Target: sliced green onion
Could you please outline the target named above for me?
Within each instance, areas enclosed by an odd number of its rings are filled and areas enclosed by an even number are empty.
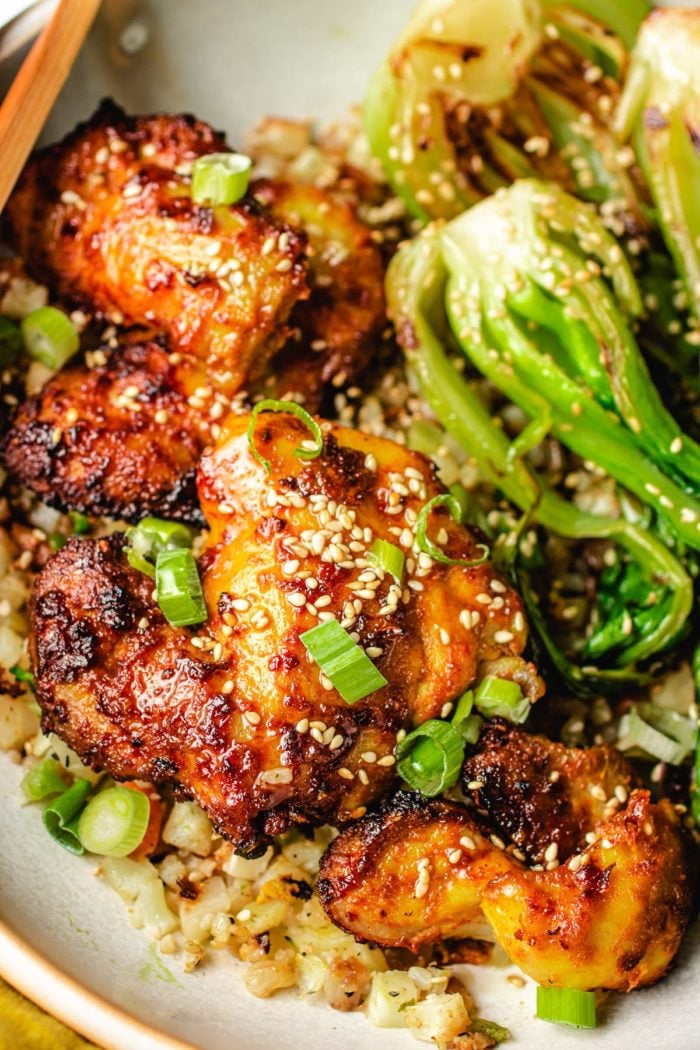
[[[313,659],[341,696],[348,703],[353,703],[367,696],[388,684],[387,681],[364,651],[339,624],[334,618],[325,622],[300,635],[300,639]]]
[[[155,577],[155,563],[159,554],[165,550],[189,549],[192,545],[194,534],[193,530],[183,524],[153,517],[146,517],[136,526],[130,527],[127,531],[127,538],[129,545],[125,550],[127,560],[132,567],[151,577]]]
[[[458,700],[454,711],[450,719],[451,723],[457,728],[460,722],[467,719],[471,715],[474,704],[474,694],[473,690],[467,690]]]
[[[313,448],[298,447],[294,451],[294,455],[301,459],[308,460],[318,457],[323,450],[323,435],[320,427],[310,414],[295,402],[266,399],[254,405],[247,431],[247,438],[250,449],[255,458],[265,469],[269,475],[271,471],[271,463],[260,454],[255,446],[254,438],[255,426],[258,415],[264,412],[287,412],[297,417],[307,426],[313,437],[315,444]]]
[[[483,725],[483,719],[477,714],[473,713],[474,698],[474,692],[470,689],[460,697],[450,721],[465,743],[473,744],[477,742]]]
[[[538,986],[537,991],[537,1017],[543,1020],[583,1028],[591,1029],[597,1027],[596,1014],[596,1002],[595,993],[581,990]]]
[[[106,788],[100,792],[87,804],[80,817],[77,829],[78,837],[87,852],[110,857],[125,857],[140,845],[146,832],[150,817],[150,805],[147,796],[142,792],[120,786]]]
[[[23,669],[17,665],[15,665],[10,668],[10,672],[17,681],[24,683],[30,686],[31,690],[35,688],[35,676],[31,671]]]
[[[460,504],[456,498],[449,494],[442,494],[432,498],[419,512],[416,527],[416,541],[420,550],[431,557],[435,561],[448,565],[456,565],[471,568],[483,564],[489,556],[489,548],[482,544],[477,545],[483,553],[478,559],[454,559],[445,554],[443,550],[429,538],[428,533],[429,515],[437,506],[446,506],[452,518],[457,524],[461,524],[462,516]]]
[[[476,744],[479,738],[484,723],[484,719],[477,714],[472,714],[455,726],[465,744]]]
[[[697,727],[695,722],[673,711],[660,708],[649,702],[634,704],[620,728],[620,733],[634,745],[660,761],[675,765],[682,764],[695,747],[697,736]]]
[[[391,543],[377,538],[372,544],[367,556],[367,560],[391,575],[400,583],[403,576],[405,557],[403,551]]]
[[[80,855],[85,851],[77,833],[77,827],[80,813],[83,808],[87,797],[92,787],[90,781],[80,778],[73,785],[45,808],[42,817],[44,825],[53,839],[70,852]]]
[[[13,321],[5,317],[0,317],[0,367],[5,367],[13,363],[22,350],[23,345],[23,341],[20,329]]]
[[[412,787],[429,797],[437,795],[456,783],[463,764],[464,754],[464,744],[460,735],[450,723],[434,719],[425,722],[405,737],[396,748],[397,770],[400,776]]]
[[[62,774],[63,767],[56,759],[48,758],[39,762],[26,773],[20,784],[21,789],[28,800],[34,802],[41,800],[49,796],[65,792],[67,786]]]
[[[88,533],[91,528],[91,520],[84,514],[75,510],[70,510],[69,515],[72,525],[72,532],[76,535],[83,535]]]
[[[456,482],[449,486],[449,493],[458,504],[460,514],[458,523],[464,523],[467,519],[471,499],[467,491],[461,483]]]
[[[21,332],[28,355],[51,369],[59,369],[78,351],[80,343],[78,332],[66,314],[52,306],[44,306],[32,312],[21,321]]]
[[[470,1023],[469,1032],[483,1034],[494,1040],[497,1045],[511,1038],[510,1030],[492,1021],[480,1018],[472,1018]]]
[[[514,682],[493,676],[486,676],[475,691],[475,704],[481,713],[488,717],[500,717],[517,724],[524,722],[530,713],[531,705],[529,701],[523,694],[519,686]]]
[[[157,556],[156,569],[156,594],[158,605],[170,624],[174,626],[184,626],[198,624],[207,619],[207,611],[196,561],[191,551],[182,549],[161,551]]]
[[[230,205],[244,197],[248,188],[252,163],[251,158],[244,154],[231,152],[232,153],[215,153],[197,158],[192,165],[191,198],[197,203],[205,203],[213,205]]]
[[[49,545],[53,551],[57,551],[63,548],[67,541],[65,536],[57,531],[49,534]]]

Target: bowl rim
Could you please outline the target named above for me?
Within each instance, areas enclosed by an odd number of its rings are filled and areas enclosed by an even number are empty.
[[[0,919],[0,974],[6,982],[50,1015],[56,1018],[105,1050],[197,1050],[192,1044],[183,1042],[145,1024],[86,988],[49,961]]]

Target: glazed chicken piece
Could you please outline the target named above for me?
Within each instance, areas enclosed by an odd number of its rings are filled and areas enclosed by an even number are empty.
[[[148,325],[151,332],[123,336],[117,349],[100,348],[102,363],[91,369],[84,363],[71,364],[19,408],[3,451],[7,467],[52,505],[133,520],[150,513],[201,520],[191,484],[202,447],[218,435],[220,420],[243,385],[254,395],[290,397],[317,409],[327,382],[353,379],[365,366],[385,322],[382,260],[366,229],[349,206],[327,191],[266,181],[255,183],[247,200],[231,208],[209,208],[192,204],[186,172],[194,157],[227,147],[220,134],[189,117],[130,117],[106,103],[87,125],[31,161],[7,209],[13,240],[34,273],[67,299],[125,323]],[[158,349],[134,353],[134,341],[148,341],[159,328]],[[157,449],[155,470],[151,466],[151,445]]]
[[[254,446],[271,463],[271,474],[254,458],[245,435],[249,417],[230,417],[218,447],[205,453],[199,469],[199,495],[210,530],[199,564],[210,619],[196,631],[168,626],[152,596],[153,581],[128,566],[120,536],[91,540],[74,538],[50,560],[36,581],[31,604],[32,658],[44,726],[55,731],[88,762],[120,778],[170,782],[195,798],[238,849],[249,850],[296,822],[346,821],[363,815],[367,804],[387,793],[393,782],[396,735],[401,728],[431,718],[472,683],[485,663],[508,656],[517,664],[527,638],[519,599],[486,562],[475,567],[445,566],[412,551],[418,511],[440,489],[427,460],[418,453],[340,426],[325,424],[322,455],[304,462],[293,454],[310,435],[303,422],[288,413],[265,413],[258,418]],[[356,637],[389,683],[358,703],[346,704],[307,653],[299,635],[332,616]],[[375,538],[403,544],[408,555],[403,586],[367,559]],[[431,530],[447,532],[446,550],[452,557],[475,557],[476,540],[439,507],[431,520]],[[484,604],[493,583],[502,601]]]
[[[299,296],[306,293],[305,237],[265,215],[249,197],[231,206],[206,207],[191,200],[188,173],[196,157],[228,148],[222,136],[190,116],[129,117],[111,103],[104,103],[92,118],[58,144],[38,153],[28,164],[4,212],[13,243],[32,275],[47,284],[59,297],[108,316],[115,323],[146,325],[167,335],[170,348],[192,362],[192,390],[206,380],[217,390],[231,395],[252,376],[259,375],[286,337],[285,321]]]
[[[20,405],[3,445],[5,464],[48,504],[134,521],[150,514],[191,522],[202,522],[195,482],[195,466],[210,434],[209,419],[189,402],[172,356],[160,340],[149,340],[135,334],[114,353],[102,353],[103,363],[92,366],[80,365],[63,369],[40,392]]]
[[[358,938],[386,946],[418,947],[471,933],[475,924],[486,920],[508,957],[538,983],[572,988],[629,990],[658,980],[673,960],[689,918],[693,883],[688,846],[677,815],[668,800],[653,805],[646,790],[634,788],[628,796],[622,785],[631,781],[631,774],[610,748],[600,746],[586,763],[584,754],[510,727],[502,743],[497,736],[505,728],[498,722],[486,729],[477,755],[467,763],[465,776],[476,773],[485,785],[475,789],[482,804],[489,795],[499,820],[490,834],[483,819],[463,805],[404,794],[340,833],[322,860],[318,889],[329,918]],[[545,767],[559,773],[557,802],[516,785],[521,773],[536,790]],[[539,854],[545,834],[553,834],[545,863],[529,868],[517,858]],[[493,783],[513,788],[511,820],[502,819],[507,799]],[[622,775],[617,794],[607,795],[616,771]],[[507,823],[517,835],[510,843],[500,837]],[[524,798],[528,799],[525,818],[519,819]],[[544,767],[547,748],[551,757]]]
[[[282,396],[291,391],[296,399],[312,410],[319,406],[325,385],[332,383],[337,387],[354,381],[369,364],[386,323],[384,291],[384,266],[380,252],[372,240],[369,229],[357,219],[351,206],[328,191],[309,185],[297,185],[279,180],[258,180],[251,188],[254,198],[278,220],[304,232],[308,238],[310,298],[296,303],[291,322],[298,326],[297,337],[273,359],[268,385],[272,387],[272,396]]]

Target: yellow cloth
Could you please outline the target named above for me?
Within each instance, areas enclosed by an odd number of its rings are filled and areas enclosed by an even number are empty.
[[[0,1050],[88,1050],[94,1046],[42,1011],[0,979]]]

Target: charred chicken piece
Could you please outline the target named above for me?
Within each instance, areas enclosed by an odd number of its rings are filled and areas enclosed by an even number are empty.
[[[470,769],[491,780],[495,764],[516,763],[506,776],[515,791],[511,803],[515,812],[523,800],[517,785],[518,768],[533,770],[548,743],[552,751],[549,768],[560,773],[565,797],[553,823],[548,801],[533,804],[517,828],[526,830],[535,846],[519,838],[517,847],[489,831],[472,810],[455,803],[402,796],[347,828],[332,844],[321,862],[319,893],[330,919],[362,940],[412,948],[471,933],[474,924],[486,920],[509,958],[539,983],[578,989],[608,988],[626,991],[659,980],[674,958],[690,915],[693,877],[688,846],[677,815],[667,799],[655,805],[646,790],[633,789],[628,799],[621,785],[613,802],[599,808],[585,797],[594,787],[607,794],[610,774],[620,765],[611,752],[606,761],[598,754],[582,765],[582,752],[565,750],[542,739],[533,745],[519,729],[505,745],[496,742],[497,759],[489,761],[494,731],[486,730],[481,767],[472,758]],[[517,858],[537,854],[546,831],[560,832],[552,843],[577,841],[586,811],[593,821],[577,850],[549,848],[546,863],[529,868]],[[522,757],[516,754],[518,740],[523,748]],[[621,769],[625,783],[631,774]],[[572,826],[561,833],[567,819]]]
[[[126,335],[101,367],[90,369],[82,362],[72,364],[18,410],[3,452],[8,468],[50,503],[134,521],[150,512],[197,522],[201,517],[193,494],[192,475],[204,446],[217,436],[220,418],[229,410],[231,396],[245,386],[252,396],[294,396],[314,410],[319,407],[326,383],[353,380],[366,365],[385,320],[382,260],[366,229],[350,207],[329,191],[277,182],[258,182],[247,200],[231,208],[208,208],[192,204],[184,172],[195,157],[227,146],[221,136],[189,117],[129,117],[106,103],[87,124],[31,161],[7,209],[15,243],[35,275],[48,282],[59,295],[124,322],[162,330],[157,349],[135,351],[133,343],[145,337]],[[148,442],[156,448],[155,470],[148,459]],[[309,304],[304,275],[307,269],[312,287]]]
[[[193,203],[185,173],[198,156],[226,148],[223,138],[207,125],[186,116],[129,117],[113,105],[105,102],[88,123],[80,126],[60,143],[37,154],[27,166],[5,210],[11,238],[31,273],[63,299],[76,302],[128,325],[143,324],[167,334],[171,348],[205,367],[209,384],[230,395],[263,368],[286,337],[285,321],[298,297],[306,292],[304,237],[263,214],[255,202],[246,198],[235,205],[211,207]]]
[[[474,800],[477,817],[488,833],[494,832],[520,852],[521,858],[534,864],[547,862],[546,852],[553,842],[557,844],[558,856],[567,857],[586,846],[585,836],[620,806],[616,794],[629,795],[631,788],[641,786],[629,764],[618,751],[607,746],[596,746],[585,749],[569,749],[544,737],[525,734],[510,723],[495,718],[487,724],[479,741],[478,750],[464,765],[462,781],[465,794]]]
[[[201,521],[195,481],[196,464],[207,439],[206,417],[188,402],[180,371],[161,341],[133,336],[116,351],[103,356],[105,362],[90,368],[83,364],[63,369],[35,396],[20,404],[3,447],[5,465],[48,504],[134,521],[150,514],[193,522]]]
[[[279,180],[260,180],[251,187],[255,199],[278,220],[304,232],[308,238],[310,298],[296,305],[290,322],[297,327],[296,337],[273,360],[267,385],[272,387],[273,397],[291,393],[313,411],[320,403],[327,384],[345,385],[357,379],[370,362],[386,323],[386,308],[384,294],[384,266],[380,252],[372,240],[369,229],[357,219],[352,207],[331,192],[311,185],[297,185]]]
[[[393,753],[398,729],[437,715],[445,702],[470,686],[484,661],[519,656],[526,641],[519,597],[503,583],[498,608],[484,607],[478,599],[497,578],[490,562],[472,568],[440,565],[408,551],[405,590],[366,557],[374,538],[396,541],[393,529],[414,531],[417,511],[440,489],[422,455],[346,428],[326,423],[322,455],[305,462],[293,455],[309,432],[296,416],[276,412],[258,417],[255,447],[271,463],[271,475],[253,456],[246,438],[247,417],[231,417],[218,447],[204,455],[199,471],[199,495],[210,530],[199,564],[210,619],[196,633],[168,626],[152,596],[153,581],[129,567],[119,535],[97,540],[73,540],[54,556],[37,578],[31,603],[33,667],[45,727],[55,731],[88,762],[119,778],[170,782],[195,798],[239,849],[250,849],[296,822],[346,821],[364,814],[367,805],[387,792],[393,781]],[[354,633],[389,684],[353,705],[346,704],[305,651],[300,635],[331,615]],[[478,549],[471,534],[438,509],[432,528],[448,532],[445,549],[453,556],[472,558]],[[451,624],[448,637],[440,625]]]

